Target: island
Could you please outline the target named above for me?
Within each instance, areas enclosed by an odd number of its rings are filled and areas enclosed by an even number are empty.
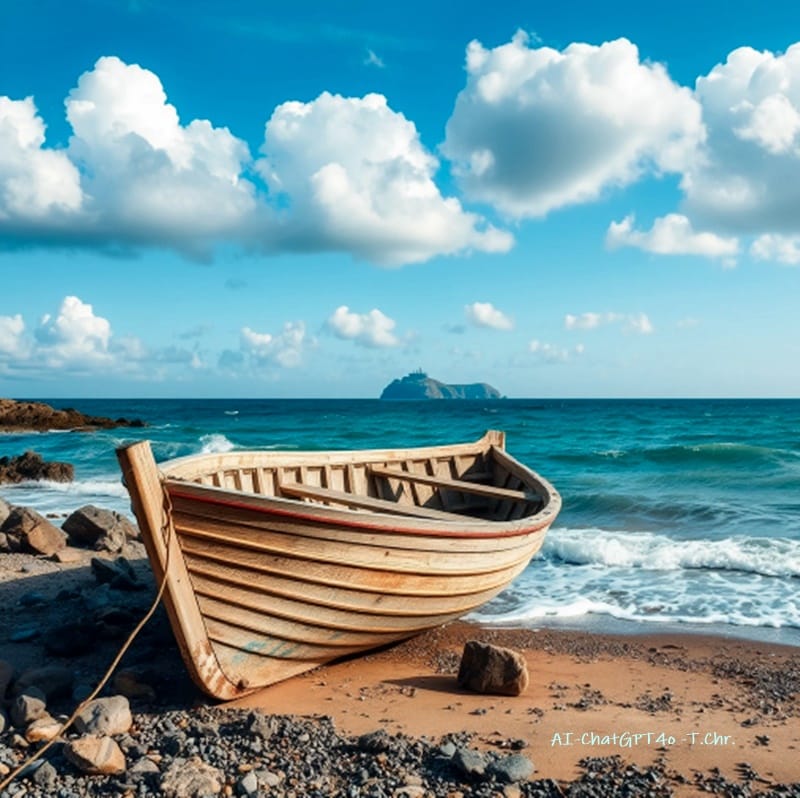
[[[470,400],[493,400],[503,398],[498,390],[486,383],[456,384],[446,384],[430,377],[420,369],[401,378],[393,380],[383,391],[379,398],[389,400],[465,399]]]

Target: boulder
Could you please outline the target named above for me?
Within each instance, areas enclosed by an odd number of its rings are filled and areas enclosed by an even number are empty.
[[[64,522],[62,526],[63,531],[69,536],[70,542],[77,546],[86,546],[111,552],[120,552],[127,541],[138,537],[138,530],[127,518],[119,513],[89,505],[87,505],[73,512]]]
[[[47,462],[38,454],[32,451],[27,451],[23,454],[15,457],[0,457],[0,483],[12,484],[29,481],[49,480],[59,482],[71,482],[74,478],[74,468],[70,463],[56,462]]]
[[[63,533],[45,518],[30,508],[14,507],[0,530],[7,535],[11,549],[30,553],[51,556],[66,546],[66,539]]]
[[[99,775],[116,775],[126,772],[126,763],[124,755],[118,744],[110,737],[99,735],[87,735],[66,743],[63,750],[65,758],[81,771],[88,774]]]
[[[132,724],[132,717],[128,699],[120,695],[95,699],[87,704],[76,717],[74,723],[76,729],[81,733],[107,735],[124,734],[128,732]]]
[[[11,511],[11,506],[0,497],[0,526],[1,528]]]
[[[14,683],[13,690],[14,695],[20,695],[30,687],[36,687],[46,695],[49,701],[56,697],[71,694],[74,681],[74,672],[69,668],[58,665],[47,665],[25,670]]]
[[[477,641],[468,641],[464,648],[457,678],[459,686],[476,692],[514,696],[519,695],[527,689],[529,678],[526,661],[522,655],[510,649],[495,646]]]
[[[223,774],[217,769],[204,762],[197,757],[188,760],[181,758],[176,758],[161,778],[161,793],[168,798],[198,798],[202,796],[217,795],[220,791],[225,780]]]

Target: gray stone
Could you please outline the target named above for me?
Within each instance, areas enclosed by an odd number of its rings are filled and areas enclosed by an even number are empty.
[[[477,641],[468,641],[465,645],[458,673],[458,684],[463,688],[478,692],[514,696],[519,695],[527,689],[529,679],[526,661],[522,655],[510,649],[495,646]]]
[[[4,709],[0,706],[0,734],[4,733],[8,729],[9,725],[9,719]]]
[[[144,588],[144,584],[140,582],[133,568],[125,557],[120,556],[115,561],[108,561],[94,556],[91,561],[92,571],[99,584],[108,583],[111,588],[122,590],[139,590]]]
[[[111,737],[92,735],[87,735],[68,742],[64,745],[63,751],[65,758],[81,771],[88,774],[103,775],[113,775],[125,773],[126,765],[124,754],[118,745]]]
[[[535,770],[534,763],[527,757],[519,753],[506,756],[492,763],[489,767],[489,773],[499,780],[508,783],[514,783],[524,781],[529,779]]]
[[[128,773],[132,775],[140,775],[155,774],[160,772],[158,765],[152,760],[146,756],[142,756],[132,765],[128,769]]]
[[[41,763],[32,776],[32,781],[40,788],[49,792],[52,792],[56,784],[58,775],[54,766],[46,760]]]
[[[453,758],[453,762],[456,767],[462,774],[471,779],[483,777],[486,773],[487,763],[483,754],[475,750],[461,747],[457,749]]]
[[[8,517],[11,511],[11,506],[0,497],[0,528]]]
[[[207,764],[197,757],[188,760],[180,758],[174,760],[161,779],[161,791],[166,798],[202,798],[206,796],[217,795],[220,791],[224,782],[224,776],[219,770]]]
[[[74,724],[76,729],[82,734],[103,734],[107,735],[124,734],[128,732],[132,724],[132,717],[128,699],[120,695],[96,699],[88,703],[76,717]]]
[[[87,505],[73,512],[64,522],[62,526],[63,531],[67,533],[71,542],[78,546],[87,546],[111,552],[118,552],[122,550],[127,540],[138,538],[138,530],[126,517],[116,512],[96,507],[92,505]]]
[[[44,692],[35,687],[30,687],[17,697],[11,705],[10,714],[12,722],[16,728],[21,729],[26,727],[32,722],[45,715],[47,700]]]
[[[256,775],[252,770],[241,777],[237,782],[236,786],[237,794],[243,796],[252,796],[257,794],[259,785]]]

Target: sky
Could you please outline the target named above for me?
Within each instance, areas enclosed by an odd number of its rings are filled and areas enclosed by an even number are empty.
[[[765,3],[755,15],[745,2],[618,3],[407,0],[403,3],[230,0],[0,0],[0,395],[20,397],[376,397],[390,380],[419,368],[445,383],[488,382],[508,397],[798,397],[800,387],[800,5],[790,2]]]

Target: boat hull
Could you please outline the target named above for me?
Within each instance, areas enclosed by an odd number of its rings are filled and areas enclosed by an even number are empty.
[[[544,536],[558,509],[552,488],[543,507],[533,515],[500,523],[465,516],[460,520],[393,515],[235,490],[173,476],[184,466],[158,472],[147,444],[136,444],[118,453],[156,578],[166,577],[165,603],[189,673],[201,689],[218,699],[230,699],[338,658],[393,643],[462,616],[499,594],[525,567],[541,546]]]

